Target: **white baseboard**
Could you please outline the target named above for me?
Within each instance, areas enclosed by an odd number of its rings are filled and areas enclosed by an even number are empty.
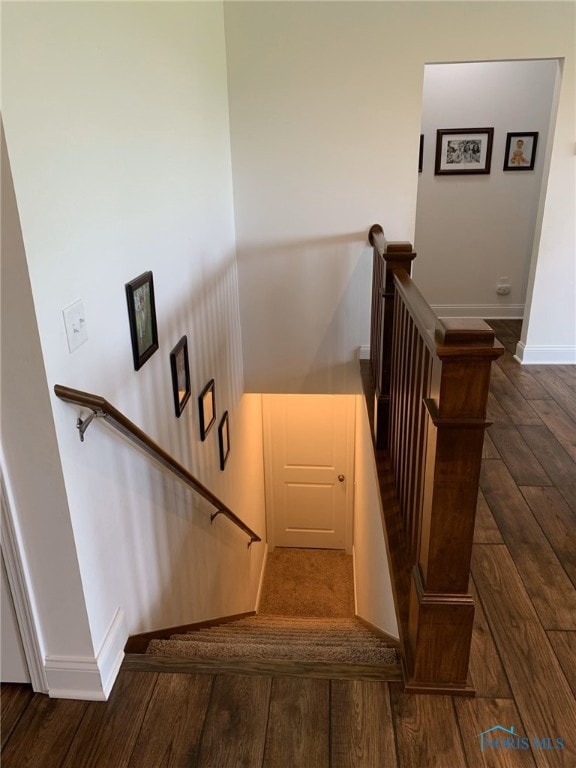
[[[457,317],[488,319],[522,319],[524,316],[525,305],[497,305],[431,305],[432,310],[440,318],[459,318]]]
[[[517,344],[515,357],[520,363],[525,364],[572,365],[576,364],[576,347],[570,346],[538,346],[526,345],[521,342]]]
[[[128,632],[126,627],[124,611],[119,607],[114,616],[107,632],[97,653],[98,664],[102,675],[104,692],[107,698],[111,691],[117,676],[124,657],[124,650],[128,637]]]
[[[268,554],[268,545],[269,544],[265,543],[265,550],[263,558],[261,571],[259,581],[256,599],[255,610],[258,614],[262,594],[264,577]]]
[[[104,701],[108,698],[118,674],[124,655],[124,647],[128,638],[123,611],[118,608],[100,647],[95,657],[82,657],[47,655],[45,659],[45,671],[48,684],[48,693],[50,697],[55,698]]]
[[[353,568],[354,590],[354,616],[369,625],[374,629],[386,636],[392,641],[399,641],[399,635],[398,631],[391,633],[389,629],[386,629],[373,621],[369,621],[361,615],[358,610],[358,602],[356,572],[356,552],[353,546],[352,557],[353,555]]]
[[[354,603],[354,615],[357,616],[358,614],[358,601],[356,583],[356,552],[354,546],[352,548],[353,579]]]

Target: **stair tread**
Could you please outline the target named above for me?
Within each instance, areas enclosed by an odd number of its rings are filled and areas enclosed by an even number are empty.
[[[270,626],[263,624],[256,625],[232,626],[228,625],[219,627],[202,628],[174,634],[198,636],[231,637],[236,635],[259,634],[263,632],[286,637],[298,636],[310,638],[318,637],[323,638],[327,636],[344,636],[382,639],[377,634],[361,626],[353,627],[329,627],[323,628],[313,627],[292,627],[288,625],[286,627]]]
[[[354,618],[333,619],[306,617],[294,617],[258,615],[215,626],[203,628],[180,634],[175,633],[168,639],[158,639],[150,641],[146,655],[200,659],[209,658],[315,662],[320,663],[333,662],[337,663],[387,665],[399,663],[396,649],[389,646],[381,637]]]
[[[338,633],[320,636],[303,636],[266,633],[269,642],[297,644],[326,645],[357,644],[361,642],[365,645],[378,646],[384,644],[376,637],[355,635],[351,636],[345,633]],[[184,634],[173,634],[170,639],[182,642],[208,642],[212,643],[259,642],[261,637],[261,633],[252,632],[246,633],[211,634],[200,632],[192,632]]]
[[[285,645],[261,643],[237,644],[232,648],[227,644],[222,644],[169,640],[152,640],[148,647],[147,653],[151,655],[163,656],[179,656],[193,658],[203,658],[257,659],[262,658],[273,660],[326,661],[357,663],[389,664],[397,661],[396,651],[388,646],[355,647],[329,646],[317,647]]]
[[[233,631],[238,628],[240,629],[252,627],[256,628],[277,629],[282,631],[303,632],[339,631],[350,631],[354,630],[369,635],[377,635],[376,633],[355,619],[338,619],[320,620],[312,618],[302,618],[290,619],[289,617],[265,616],[248,617],[241,620],[207,628],[214,630]]]

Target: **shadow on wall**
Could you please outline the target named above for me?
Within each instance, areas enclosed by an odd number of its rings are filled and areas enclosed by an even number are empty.
[[[246,391],[278,393],[355,393],[359,391],[357,364],[358,348],[369,341],[369,320],[371,289],[371,251],[366,240],[366,231],[289,241],[238,245],[238,261],[245,381]]]
[[[166,433],[166,423],[173,426],[168,435],[168,450],[174,450],[179,460],[198,471],[207,468],[202,466],[202,455],[193,453],[199,444],[199,420],[197,404],[197,396],[211,378],[217,379],[217,402],[219,411],[235,408],[243,392],[243,384],[240,333],[237,323],[236,265],[234,256],[232,254],[198,285],[192,286],[178,306],[170,306],[170,316],[164,316],[165,336],[171,340],[164,344],[164,358],[183,333],[187,333],[190,362],[190,373],[192,397],[178,422],[174,422],[174,415],[169,368],[164,364],[163,373],[165,378],[163,412],[157,415],[155,427],[162,434]],[[187,425],[187,431],[181,428],[182,423]]]

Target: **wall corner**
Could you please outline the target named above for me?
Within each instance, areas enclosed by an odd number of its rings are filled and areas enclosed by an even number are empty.
[[[124,654],[124,647],[128,638],[124,613],[122,609],[118,607],[99,649],[93,657],[47,655],[45,659],[45,671],[48,684],[48,695],[52,698],[103,701],[108,699],[120,669]]]

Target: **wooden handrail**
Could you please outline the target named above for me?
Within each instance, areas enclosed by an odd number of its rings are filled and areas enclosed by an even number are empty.
[[[260,542],[261,538],[247,525],[225,504],[207,488],[184,467],[162,448],[149,436],[120,411],[110,404],[106,399],[101,396],[69,388],[58,384],[54,386],[54,393],[61,399],[67,402],[90,409],[93,414],[84,421],[79,418],[77,424],[82,440],[84,430],[88,423],[95,417],[100,417],[148,454],[157,462],[167,469],[185,484],[196,492],[216,508],[216,512],[212,513],[211,520],[221,513],[250,537],[248,547],[254,542]]]
[[[438,318],[415,284],[406,272],[399,271],[394,275],[396,291],[402,296],[405,303],[411,306],[412,314],[419,331],[425,341],[433,352],[435,348],[435,334],[438,322]]]
[[[374,436],[377,449],[386,447],[385,436],[388,430],[390,400],[391,358],[385,351],[392,348],[393,313],[395,289],[394,280],[395,275],[404,274],[410,276],[412,263],[416,255],[409,242],[387,242],[381,225],[375,224],[370,228],[368,239],[374,250],[373,262],[372,314],[370,339],[371,349],[371,365],[375,388],[374,417]]]
[[[397,551],[391,561],[401,577],[392,581],[402,585],[400,625],[404,654],[405,689],[409,691],[472,694],[467,678],[475,606],[469,590],[470,565],[484,432],[491,365],[504,351],[483,319],[439,319],[409,276],[414,255],[410,244],[386,242],[380,225],[373,226],[368,237],[374,248],[374,274],[372,318],[372,339],[378,344],[371,353],[375,390],[375,444],[377,455],[384,456],[393,480],[398,512],[397,518],[386,517],[388,534],[397,536]]]

